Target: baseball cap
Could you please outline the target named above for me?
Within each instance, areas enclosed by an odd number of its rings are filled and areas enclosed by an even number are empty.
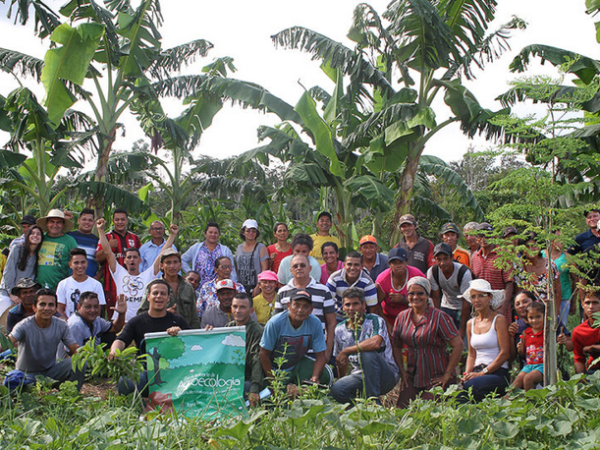
[[[417,222],[415,218],[412,214],[406,214],[400,217],[399,226],[400,224],[400,226],[405,223],[409,223],[415,225],[416,227],[417,223]]]
[[[484,222],[483,222],[479,224],[476,229],[478,231],[485,231],[489,232],[493,231],[493,227],[490,223]]]
[[[448,232],[453,232],[459,235],[460,233],[459,229],[456,224],[450,222],[443,225],[440,232],[440,235],[443,235]]]
[[[258,230],[258,224],[256,220],[252,219],[248,219],[243,222],[242,228],[250,229],[254,229]]]
[[[307,291],[303,290],[299,290],[291,296],[290,301],[297,300],[305,300],[312,304],[312,300],[311,296]]]
[[[329,217],[330,220],[333,220],[332,215],[330,212],[326,211],[323,211],[318,214],[317,219],[318,221],[321,217],[325,216]]]
[[[402,262],[403,262],[407,261],[407,256],[408,256],[407,252],[404,248],[398,247],[390,250],[388,254],[388,261],[398,260]]]
[[[368,243],[372,243],[376,245],[378,245],[377,240],[374,236],[370,235],[366,235],[361,237],[359,242],[359,246]]]
[[[438,243],[434,248],[434,256],[436,256],[439,254],[445,254],[451,257],[453,253],[451,248],[449,244],[445,243]]]
[[[510,227],[506,227],[503,232],[503,238],[506,238],[508,235],[513,234],[518,234],[518,230],[514,227],[512,226],[508,226]]]
[[[32,215],[24,215],[20,223],[22,224],[35,225],[36,225],[36,218]]]
[[[221,280],[216,283],[216,290],[218,291],[224,289],[226,289],[237,290],[234,282],[230,279],[223,279],[225,280]]]
[[[179,252],[172,248],[169,248],[162,252],[160,259],[160,263],[162,263],[167,257],[174,256],[178,256],[180,260],[181,258],[181,256]]]

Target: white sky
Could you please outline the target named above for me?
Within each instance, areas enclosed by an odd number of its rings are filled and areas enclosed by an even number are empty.
[[[349,29],[354,8],[359,3],[346,0],[305,0],[301,2],[262,0],[252,2],[236,0],[227,2],[170,0],[161,2],[165,22],[161,30],[166,48],[200,38],[208,39],[215,47],[206,58],[198,60],[193,67],[199,69],[217,57],[232,56],[239,71],[233,77],[258,83],[294,106],[303,91],[301,84],[307,88],[319,84],[330,92],[333,88],[331,81],[322,74],[318,61],[311,61],[309,55],[296,50],[275,49],[269,36],[292,25],[308,27],[352,47],[352,43],[345,36]],[[516,77],[508,72],[508,66],[514,55],[524,46],[535,43],[551,45],[579,52],[587,56],[600,59],[600,45],[595,42],[594,19],[585,14],[585,0],[500,0],[497,15],[497,24],[492,25],[492,30],[515,14],[529,23],[526,31],[516,31],[510,43],[513,50],[478,74],[477,81],[465,83],[485,107],[495,110],[501,108],[495,97],[508,89],[508,82]],[[196,157],[202,154],[219,157],[234,155],[258,146],[256,132],[258,125],[271,125],[277,122],[276,118],[255,111],[226,106],[216,117],[212,125],[205,133],[199,147],[193,152]],[[30,28],[25,28],[6,19],[7,4],[0,4],[0,46],[43,57],[48,44],[34,38]],[[460,159],[471,142],[461,134],[458,126],[451,126],[430,140],[425,153],[436,155],[447,161]],[[115,149],[129,149],[134,141],[144,137],[132,118],[123,118],[127,128],[126,137],[118,137]],[[0,93],[5,96],[18,85],[9,75],[0,74]],[[381,15],[389,1],[375,0],[370,3]],[[436,110],[438,123],[444,120],[449,114],[444,105]],[[556,74],[551,65],[534,68],[535,73]],[[477,137],[472,142],[475,147],[482,150],[492,145]],[[536,110],[532,106],[519,106],[514,111],[522,115]],[[44,89],[35,87],[41,101]],[[0,146],[6,142],[6,135],[0,135]],[[50,0],[48,4],[56,6],[64,3]]]

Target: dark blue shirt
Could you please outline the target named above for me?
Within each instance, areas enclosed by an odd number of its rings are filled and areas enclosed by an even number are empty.
[[[79,248],[83,248],[86,252],[88,263],[88,267],[86,271],[87,275],[93,278],[96,274],[99,266],[96,260],[95,255],[99,239],[96,235],[92,234],[84,234],[77,230],[67,233],[75,239]]]
[[[595,245],[600,243],[600,237],[598,237],[592,233],[591,229],[587,231],[576,236],[575,240],[576,244],[572,246],[568,249],[568,253],[573,255],[587,250]]]

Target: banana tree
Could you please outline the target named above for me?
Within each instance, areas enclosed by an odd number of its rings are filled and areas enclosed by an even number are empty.
[[[495,32],[488,33],[488,25],[494,19],[496,2],[492,0],[444,0],[437,2],[422,0],[397,0],[390,3],[382,18],[370,5],[360,3],[355,10],[354,19],[348,37],[357,43],[354,50],[323,35],[302,27],[294,27],[282,31],[273,36],[274,45],[306,51],[332,68],[341,70],[349,79],[348,89],[359,94],[370,117],[348,137],[348,146],[370,147],[370,162],[391,171],[402,169],[402,176],[396,197],[396,215],[401,215],[409,211],[420,159],[427,143],[437,132],[456,122],[468,137],[482,132],[489,138],[500,137],[502,129],[489,123],[490,118],[508,113],[507,109],[495,112],[482,107],[471,92],[462,85],[462,78],[473,78],[472,67],[484,68],[484,62],[495,60],[507,47],[507,40],[512,30],[525,27],[524,22],[515,18]],[[451,112],[450,118],[438,124],[433,108],[434,102],[441,96]],[[393,234],[392,243],[399,238]]]
[[[195,60],[199,56],[204,56],[213,45],[202,38],[170,49],[163,49],[158,28],[162,22],[159,0],[143,0],[136,8],[128,1],[113,0],[105,2],[104,8],[92,0],[73,0],[61,8],[59,13],[71,23],[60,23],[59,15],[50,10],[43,2],[36,0],[12,1],[9,15],[24,24],[31,20],[28,11],[31,6],[35,9],[34,23],[36,31],[40,37],[50,36],[55,45],[46,54],[40,78],[46,90],[46,105],[50,120],[56,125],[66,110],[79,100],[84,101],[91,110],[95,123],[94,131],[86,137],[97,154],[97,163],[93,180],[98,183],[105,180],[108,162],[119,128],[121,115],[141,98],[154,100],[158,97],[151,83],[164,80]],[[91,202],[100,210],[105,198],[101,195],[94,195]],[[89,193],[102,194],[101,189]],[[21,59],[23,65],[28,61]]]

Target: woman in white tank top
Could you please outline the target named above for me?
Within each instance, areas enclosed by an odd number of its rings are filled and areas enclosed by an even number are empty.
[[[478,279],[470,282],[470,288],[461,296],[471,302],[475,316],[467,323],[467,332],[469,348],[465,374],[462,379],[465,391],[471,390],[471,394],[476,401],[480,401],[489,394],[495,393],[502,396],[509,383],[508,362],[510,355],[510,341],[508,331],[508,324],[506,318],[496,312],[504,302],[504,291],[492,290],[490,285],[486,280]],[[463,401],[468,401],[469,397],[467,391],[459,398]]]

